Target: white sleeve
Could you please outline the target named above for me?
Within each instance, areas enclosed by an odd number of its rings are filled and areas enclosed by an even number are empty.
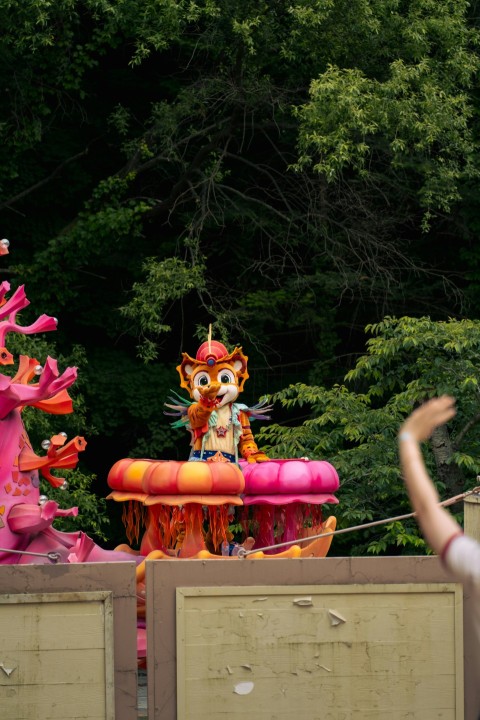
[[[448,569],[453,572],[459,581],[472,583],[480,587],[480,543],[470,537],[463,535],[458,535],[453,538],[442,554],[443,561]]]

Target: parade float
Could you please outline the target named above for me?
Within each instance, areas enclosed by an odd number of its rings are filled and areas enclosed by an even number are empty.
[[[85,438],[78,436],[69,441],[62,431],[41,443],[43,454],[34,451],[22,419],[23,408],[32,407],[58,416],[74,412],[68,390],[77,378],[77,367],[68,367],[60,374],[56,360],[48,356],[44,363],[26,355],[19,355],[16,373],[0,374],[0,564],[105,562],[134,561],[137,569],[138,629],[138,659],[145,658],[145,560],[199,558],[264,559],[326,556],[336,524],[334,515],[323,519],[322,505],[337,503],[338,475],[330,462],[301,459],[269,459],[257,446],[251,428],[251,421],[266,419],[271,408],[263,402],[250,407],[238,401],[248,376],[248,359],[239,346],[230,351],[209,336],[193,358],[184,352],[178,370],[181,388],[188,392],[189,398],[175,394],[166,404],[166,414],[174,416],[173,426],[186,428],[191,436],[191,454],[185,461],[130,458],[118,460],[108,473],[109,499],[123,504],[127,541],[113,550],[103,549],[82,531],[62,532],[54,528],[55,519],[78,515],[78,508],[63,508],[40,492],[40,475],[54,487],[67,487],[69,481],[55,474],[59,470],[76,468],[79,453],[86,449]],[[28,335],[57,330],[57,318],[41,314],[31,325],[22,325],[17,315],[30,304],[22,284],[11,295],[9,282],[0,282],[0,366],[15,366],[15,359],[6,347],[9,333]],[[236,538],[231,531],[233,519],[244,535]],[[0,255],[8,255],[9,241],[1,240]]]
[[[166,404],[170,415],[178,416],[173,426],[186,428],[191,436],[191,455],[186,461],[175,461],[127,458],[120,460],[112,467],[107,480],[112,491],[108,498],[125,504],[124,520],[129,541],[140,543],[140,556],[156,551],[156,557],[199,558],[238,557],[265,558],[326,556],[331,542],[332,535],[303,542],[305,534],[326,534],[336,529],[333,515],[323,520],[321,506],[327,503],[334,504],[338,502],[334,494],[339,486],[338,473],[327,461],[311,461],[307,459],[269,459],[257,446],[251,428],[251,421],[266,419],[271,408],[263,402],[251,407],[237,401],[248,377],[248,359],[239,346],[230,351],[222,343],[208,338],[199,348],[194,359],[184,352],[179,366],[180,386],[189,392],[189,399],[176,395]],[[229,528],[234,515],[243,529],[244,540],[235,544]],[[238,552],[239,547],[248,548],[249,554]],[[303,539],[301,544],[293,544],[296,539]]]

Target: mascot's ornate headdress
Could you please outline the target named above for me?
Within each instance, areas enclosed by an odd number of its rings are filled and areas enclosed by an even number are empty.
[[[248,379],[249,375],[247,369],[248,358],[243,352],[241,347],[236,347],[233,351],[229,353],[226,347],[221,343],[211,339],[211,327],[210,325],[209,338],[198,348],[195,359],[191,357],[186,353],[182,353],[182,363],[176,368],[180,376],[180,386],[186,389],[190,389],[190,379],[193,372],[200,366],[205,366],[212,368],[225,364],[233,366],[236,370],[239,381],[239,393],[243,390],[244,383]]]

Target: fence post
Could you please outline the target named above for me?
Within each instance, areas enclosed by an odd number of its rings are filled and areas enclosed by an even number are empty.
[[[475,626],[474,618],[476,614],[473,607],[476,600],[469,589],[465,586],[464,591],[464,681],[465,703],[465,719],[475,719],[479,717],[480,705],[480,687],[478,681],[478,667],[479,663],[477,643],[474,638]],[[480,496],[475,493],[464,498],[464,530],[466,534],[480,542]]]
[[[476,494],[467,496],[464,500],[464,528],[465,534],[475,539],[480,542],[480,496]]]

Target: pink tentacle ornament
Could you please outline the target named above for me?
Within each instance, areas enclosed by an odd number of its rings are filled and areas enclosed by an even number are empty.
[[[56,517],[69,517],[78,515],[78,508],[74,507],[66,510],[61,510],[56,502],[51,499],[39,505],[24,503],[14,505],[11,510],[8,517],[8,524],[13,533],[24,533],[37,534],[41,531],[51,526]]]
[[[31,406],[52,414],[72,413],[73,406],[68,390],[77,378],[77,367],[69,367],[60,374],[56,359],[48,357],[42,367],[36,359],[21,354],[17,372],[13,378],[0,373],[0,564],[51,562],[54,557],[61,562],[134,560],[131,554],[102,550],[84,533],[61,533],[52,526],[56,518],[77,516],[78,508],[61,509],[56,502],[40,495],[39,472],[53,487],[67,487],[65,479],[52,474],[52,469],[67,469],[76,467],[79,453],[87,447],[84,438],[76,437],[67,442],[65,433],[56,434],[46,443],[47,453],[39,456],[34,452],[23,424],[21,414],[24,407]],[[6,335],[13,332],[28,335],[57,329],[57,319],[46,315],[40,315],[31,325],[23,326],[17,322],[17,313],[30,304],[22,284],[7,300],[10,284],[3,281],[0,285],[0,365],[13,364],[13,357],[5,346]],[[8,253],[8,241],[2,240],[0,244],[0,255]]]
[[[40,473],[53,487],[66,487],[66,480],[53,474],[52,470],[77,467],[78,453],[85,449],[86,445],[84,438],[76,437],[67,443],[65,433],[58,433],[41,445],[48,451],[42,456],[34,452],[22,420],[22,411],[27,405],[52,414],[59,415],[73,412],[73,405],[68,390],[76,380],[77,368],[69,367],[60,373],[55,359],[48,357],[43,366],[34,358],[22,354],[14,377],[0,373],[0,564],[30,564],[134,561],[138,566],[144,559],[134,550],[104,550],[83,532],[60,532],[52,526],[56,518],[77,516],[78,508],[61,509],[56,502],[40,495]],[[17,321],[17,314],[30,304],[23,285],[19,286],[8,299],[10,284],[4,281],[0,285],[0,366],[14,365],[14,357],[6,347],[6,338],[9,333],[29,334],[57,330],[57,319],[41,314],[31,325],[23,326]],[[145,606],[144,600],[138,606],[139,623],[137,639],[137,650],[140,664],[144,662],[146,653],[144,616]],[[0,256],[8,254],[9,242],[4,238],[0,243]],[[140,572],[136,595],[141,596],[144,575]],[[243,488],[243,477],[237,469]]]
[[[323,522],[321,506],[325,504],[338,504],[335,494],[339,487],[339,477],[334,467],[326,461],[311,461],[307,459],[275,459],[258,465],[253,465],[240,461],[240,465],[245,477],[245,494],[243,498],[244,505],[252,507],[252,522],[260,527],[262,544],[269,546],[285,542],[291,542],[302,535],[304,527],[310,522],[319,532]],[[270,555],[276,551],[269,550]]]
[[[4,299],[6,294],[10,289],[10,283],[3,281],[0,286],[0,298],[3,302],[0,311],[0,321],[9,316],[9,322],[3,324],[0,330],[0,341],[4,345],[6,333],[15,328],[14,320],[17,312],[30,304],[26,296],[24,286],[22,285],[17,288],[12,296],[8,300]]]
[[[77,369],[74,367],[68,368],[59,377],[56,362],[49,357],[44,369],[41,374],[39,383],[35,384],[12,383],[12,379],[0,373],[0,420],[5,419],[12,410],[28,405],[34,405],[44,400],[52,399],[60,391],[69,387],[74,383],[77,375]]]
[[[20,561],[19,551],[26,551],[33,540],[41,536],[42,532],[51,526],[56,517],[75,516],[78,512],[77,508],[61,510],[55,501],[48,501],[40,496],[39,468],[45,475],[49,467],[59,467],[63,465],[57,456],[36,456],[31,446],[21,418],[21,410],[15,406],[6,416],[0,419],[0,563],[15,564]],[[75,439],[74,446],[83,449],[85,442],[81,439]],[[72,464],[72,453],[67,452],[67,466]],[[62,485],[63,479],[52,477],[57,485]],[[25,404],[23,396],[21,406]],[[3,396],[0,390],[0,401]],[[30,562],[35,561],[32,555]]]

